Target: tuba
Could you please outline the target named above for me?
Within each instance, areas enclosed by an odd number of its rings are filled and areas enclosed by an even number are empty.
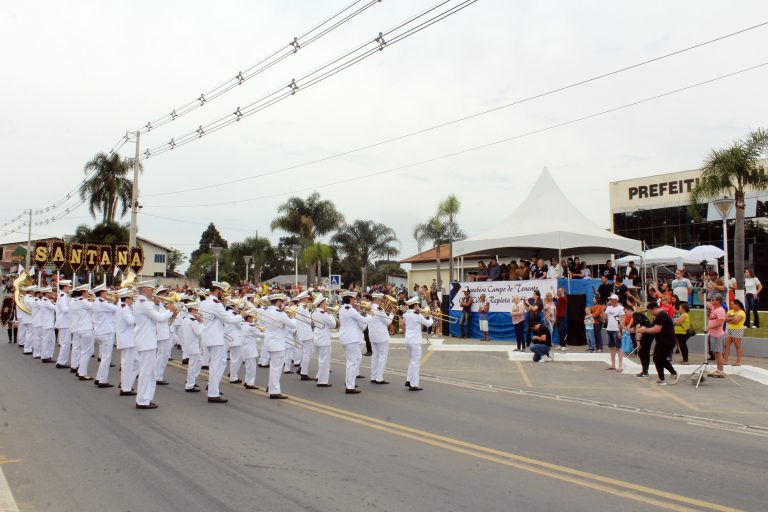
[[[33,282],[26,271],[22,271],[18,278],[13,281],[14,291],[14,301],[18,309],[22,311],[27,314],[31,314],[33,312],[22,302],[20,294],[22,287],[29,286],[33,284]]]
[[[137,283],[137,275],[133,272],[129,272],[121,282],[119,288],[123,289],[125,288],[132,289],[136,287]]]

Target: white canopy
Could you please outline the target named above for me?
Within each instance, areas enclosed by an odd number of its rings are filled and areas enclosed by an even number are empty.
[[[650,249],[642,253],[646,264],[651,265],[675,265],[680,268],[685,264],[698,264],[703,260],[697,257],[691,258],[691,251],[686,250],[670,246],[661,246],[656,248]],[[620,266],[626,265],[630,262],[640,263],[642,256],[634,256],[630,255],[616,260],[616,264]],[[709,261],[711,264],[714,260]]]
[[[454,242],[453,256],[461,256],[473,253],[493,251],[503,254],[511,249],[547,249],[559,251],[604,253],[621,252],[640,255],[642,242],[619,236],[599,227],[589,220],[570,203],[555,182],[545,167],[527,198],[507,219],[480,235],[460,241]]]

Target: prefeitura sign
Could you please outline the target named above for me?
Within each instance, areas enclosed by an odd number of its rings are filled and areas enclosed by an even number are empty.
[[[538,289],[541,294],[542,300],[548,292],[555,296],[557,289],[557,279],[546,279],[542,280],[508,281],[462,282],[459,292],[454,297],[451,309],[455,311],[461,311],[460,302],[464,294],[464,289],[468,287],[474,300],[472,310],[476,312],[478,308],[478,300],[481,294],[485,294],[486,300],[490,302],[490,312],[510,312],[513,302],[513,297],[518,296],[523,300],[533,297],[534,291]]]

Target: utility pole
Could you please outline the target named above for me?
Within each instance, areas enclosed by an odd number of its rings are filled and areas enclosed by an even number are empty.
[[[137,244],[136,240],[138,228],[137,224],[138,204],[138,199],[139,189],[138,189],[140,157],[140,131],[136,131],[135,136],[135,158],[133,164],[134,175],[132,187],[131,210],[131,216],[129,240],[129,248],[135,247]]]
[[[25,259],[25,267],[29,273],[31,258],[31,241],[32,233],[31,235],[32,227],[32,209],[29,210],[28,231],[28,238],[27,245],[26,250],[27,248]]]

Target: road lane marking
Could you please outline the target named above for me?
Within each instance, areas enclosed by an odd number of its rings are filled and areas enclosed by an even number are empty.
[[[533,386],[531,381],[521,361],[515,361],[515,363],[520,373],[525,384],[527,388],[533,388]]]
[[[666,397],[671,399],[674,401],[695,412],[704,412],[704,410],[698,407],[684,399],[672,393],[667,390],[662,388],[654,382],[647,380],[646,383],[652,386],[655,386],[655,390]]]
[[[15,500],[1,467],[0,468],[0,512],[19,512],[19,509]]]
[[[420,366],[424,366],[425,363],[433,356],[435,352],[431,350],[429,350],[422,358],[420,362]]]

